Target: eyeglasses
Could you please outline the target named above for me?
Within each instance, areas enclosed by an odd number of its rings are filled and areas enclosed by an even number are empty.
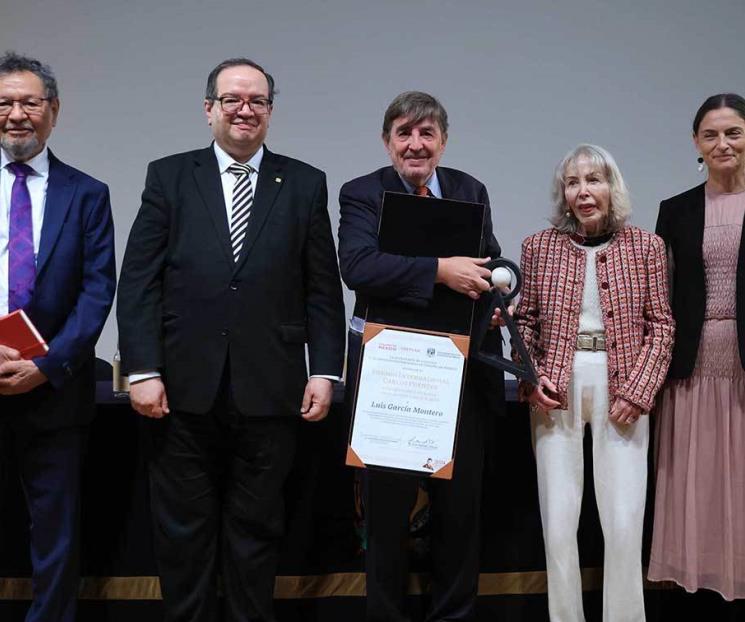
[[[265,98],[260,98],[246,99],[233,95],[225,95],[215,99],[220,103],[223,112],[230,114],[235,114],[242,110],[244,105],[248,105],[249,109],[256,115],[267,115],[271,108],[272,102]]]
[[[22,100],[12,99],[0,99],[0,116],[6,116],[11,113],[15,104],[18,103],[27,115],[38,115],[42,113],[45,101],[51,101],[52,98],[31,97]]]

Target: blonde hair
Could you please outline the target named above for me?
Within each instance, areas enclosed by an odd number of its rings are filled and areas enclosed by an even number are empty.
[[[609,184],[610,194],[610,201],[608,217],[606,227],[607,232],[617,231],[625,226],[631,214],[631,204],[628,190],[615,160],[609,152],[601,147],[590,144],[580,144],[566,154],[555,168],[551,192],[553,207],[550,221],[557,230],[566,233],[572,233],[576,231],[578,222],[566,203],[564,181],[567,168],[581,158],[586,158],[603,172]]]

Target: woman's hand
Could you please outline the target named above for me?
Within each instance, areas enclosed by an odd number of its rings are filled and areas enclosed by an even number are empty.
[[[609,416],[611,420],[624,425],[629,425],[635,422],[642,414],[641,408],[623,398],[619,397],[615,399],[615,400],[610,409]]]
[[[504,327],[506,324],[505,320],[502,316],[500,307],[495,307],[493,314],[490,321],[489,329],[493,329],[497,327]],[[515,307],[511,305],[506,309],[510,317],[513,317]]]
[[[557,395],[557,387],[545,376],[539,377],[539,383],[528,397],[528,402],[534,407],[544,412],[548,412],[549,410],[556,409],[560,406],[560,402],[556,399]]]

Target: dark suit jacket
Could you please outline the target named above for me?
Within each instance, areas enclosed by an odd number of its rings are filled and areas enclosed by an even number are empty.
[[[306,164],[265,150],[242,254],[237,264],[232,259],[227,218],[217,160],[212,147],[159,159],[149,165],[142,204],[131,231],[121,273],[117,309],[123,369],[128,372],[159,369],[163,374],[171,409],[205,414],[215,401],[225,364],[229,357],[233,395],[240,412],[251,415],[298,415],[307,376],[304,344],[308,342],[310,374],[340,375],[343,363],[344,315],[340,282],[328,216],[325,174]]]
[[[674,266],[671,284],[673,294],[672,309],[676,324],[676,338],[668,377],[675,379],[687,378],[693,373],[705,314],[706,298],[706,286],[702,247],[705,221],[705,185],[702,184],[681,194],[661,202],[656,228],[656,233],[665,241]],[[745,367],[745,299],[745,226],[740,243],[736,282],[737,330],[741,364]]]
[[[94,415],[95,387],[94,366],[95,346],[113,301],[116,273],[114,249],[114,233],[108,189],[106,185],[58,160],[50,151],[50,167],[33,296],[25,311],[50,346],[47,356],[33,360],[49,381],[27,394],[0,398],[0,413],[19,413],[38,429],[55,429],[88,423]]]
[[[364,318],[369,299],[374,297],[398,301],[403,304],[425,307],[432,298],[437,268],[437,257],[409,257],[384,253],[378,251],[378,227],[384,191],[407,192],[394,167],[388,166],[344,184],[340,192],[339,258],[342,277],[347,286],[356,293],[355,315]],[[456,200],[484,203],[486,208],[483,237],[485,242],[482,256],[499,257],[501,250],[493,234],[488,195],[484,185],[466,173],[450,168],[438,167],[436,171],[443,197]],[[491,409],[502,411],[504,386],[502,373],[472,360],[468,367],[469,384],[478,383],[480,393],[488,402]],[[487,313],[493,310],[477,307],[477,313]],[[499,332],[495,331],[494,336],[499,340]]]

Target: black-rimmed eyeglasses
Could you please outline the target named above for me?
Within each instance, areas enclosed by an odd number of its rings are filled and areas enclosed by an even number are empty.
[[[272,105],[271,101],[265,98],[256,98],[246,99],[233,95],[224,95],[216,99],[224,112],[228,114],[235,114],[242,110],[244,105],[248,105],[249,109],[256,115],[266,115],[270,110]]]

